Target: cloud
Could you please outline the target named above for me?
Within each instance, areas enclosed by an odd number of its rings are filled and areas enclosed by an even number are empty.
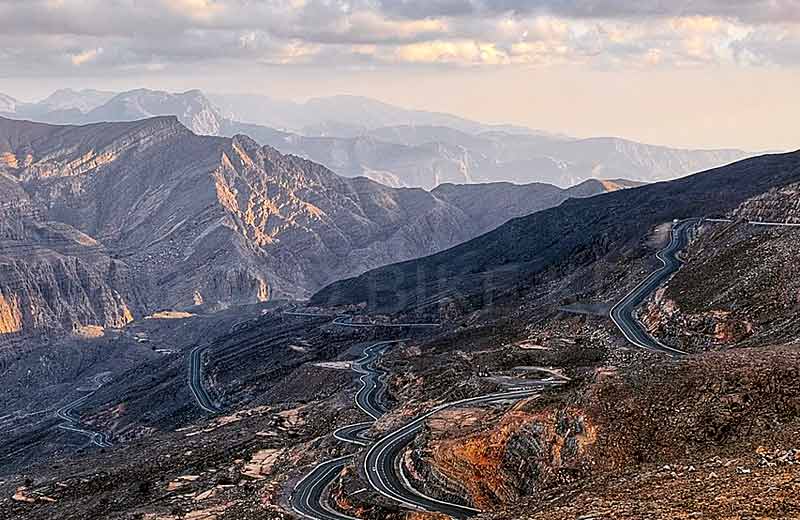
[[[92,61],[96,59],[103,51],[102,47],[93,49],[86,50],[77,54],[71,54],[71,60],[72,64],[76,66],[80,66],[84,64]]]
[[[411,44],[399,47],[394,54],[398,61],[410,63],[438,63],[501,64],[510,62],[507,53],[500,49],[493,42],[480,42],[469,40],[461,41],[437,41]]]
[[[455,66],[549,65],[562,63],[589,64],[600,67],[686,67],[725,63],[743,66],[800,66],[800,0],[791,0],[447,0],[0,0],[0,70],[54,75],[85,74],[91,72],[164,70],[194,64],[236,63],[332,66],[384,66],[396,64]]]
[[[451,16],[467,16],[507,14],[519,15],[546,14],[574,18],[606,19],[615,18],[639,19],[696,16],[710,16],[731,18],[750,23],[798,21],[800,17],[800,3],[796,0],[606,0],[380,0],[380,5],[385,12],[408,17]]]

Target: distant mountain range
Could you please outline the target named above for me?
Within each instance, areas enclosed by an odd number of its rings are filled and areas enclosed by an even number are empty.
[[[265,125],[288,132],[315,137],[359,137],[379,128],[409,125],[414,126],[448,127],[463,133],[476,134],[495,131],[504,133],[564,137],[537,130],[511,125],[489,125],[444,113],[405,109],[365,97],[343,95],[311,99],[303,103],[275,99],[261,95],[221,94],[209,94],[210,101],[229,119],[254,124]]]
[[[512,218],[554,206],[572,197],[585,197],[630,186],[627,182],[589,181],[568,190],[545,184],[442,185],[432,191],[390,188],[365,178],[342,178],[320,165],[261,146],[246,136],[230,138],[195,135],[174,117],[159,117],[134,122],[60,126],[0,118],[0,256],[0,335],[33,330],[68,330],[86,325],[119,326],[156,309],[204,304],[215,306],[262,301],[275,298],[304,298],[331,282],[383,265],[435,253],[484,233]],[[127,107],[148,108],[139,97]],[[107,104],[92,110],[107,110]]]
[[[644,182],[667,180],[738,160],[748,155],[741,150],[685,150],[643,144],[616,138],[577,139],[519,127],[486,125],[447,114],[408,110],[365,98],[342,96],[315,99],[304,103],[278,101],[264,96],[214,95],[208,97],[198,90],[176,93],[140,89],[114,95],[110,92],[61,90],[39,103],[20,103],[7,96],[0,97],[0,114],[10,117],[60,124],[84,124],[98,122],[129,121],[164,115],[174,115],[196,134],[232,137],[239,134],[245,134],[284,153],[289,153],[315,161],[346,177],[365,176],[392,187],[421,187],[430,190],[442,183],[545,182],[568,188],[591,178],[623,178]]]

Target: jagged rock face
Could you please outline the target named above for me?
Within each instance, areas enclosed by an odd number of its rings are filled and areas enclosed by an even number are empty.
[[[214,175],[218,200],[226,210],[234,228],[250,243],[261,249],[275,275],[300,287],[318,287],[353,272],[362,272],[374,266],[411,258],[436,251],[486,231],[510,218],[558,204],[570,196],[569,192],[547,185],[516,186],[502,185],[479,187],[452,186],[430,193],[419,190],[401,190],[391,189],[363,178],[344,179],[313,163],[294,157],[282,155],[271,148],[261,148],[252,140],[240,136],[233,139]],[[483,193],[484,200],[478,201],[478,191]]]
[[[22,316],[22,312],[20,304],[20,299],[18,295],[14,294],[7,299],[0,293],[0,335],[12,334],[21,332],[23,327]]]
[[[68,233],[70,249],[48,256],[46,266],[32,256],[29,263],[9,268],[20,281],[35,275],[62,285],[65,279],[91,282],[82,291],[106,302],[102,308],[91,308],[92,301],[71,290],[74,307],[87,310],[79,318],[63,311],[67,304],[51,302],[67,321],[86,323],[83,315],[96,315],[95,324],[118,326],[137,314],[162,307],[189,306],[198,303],[247,303],[279,297],[303,298],[334,280],[358,274],[375,267],[429,254],[469,239],[515,217],[559,204],[574,193],[547,185],[444,186],[432,194],[420,189],[392,189],[363,178],[343,179],[320,165],[264,147],[242,135],[231,139],[195,135],[174,118],[164,117],[136,122],[95,124],[79,127],[61,127],[0,119],[0,177],[16,195],[5,209],[36,222],[51,234]],[[8,239],[42,241],[42,234],[25,233],[19,219],[8,219],[2,225]],[[609,189],[600,184],[581,187],[574,195],[586,196]],[[64,228],[57,232],[50,229],[57,223]],[[59,255],[75,258],[71,264]]]
[[[36,204],[13,178],[0,173],[0,190],[6,198],[0,206],[0,343],[24,333],[39,331],[71,331],[87,325],[98,325],[102,327],[120,327],[132,321],[135,298],[123,264],[109,258],[97,242],[67,225],[44,219],[45,209]]]
[[[395,187],[420,187],[430,190],[443,183],[471,183],[492,180],[518,180],[488,175],[487,168],[495,168],[486,157],[476,154],[461,146],[441,143],[428,143],[420,145],[410,145],[382,141],[371,137],[340,138],[334,137],[308,137],[296,135],[285,138],[259,134],[262,141],[284,152],[298,155],[320,163],[347,177],[365,176],[380,183]],[[535,179],[547,181],[546,171],[538,170]],[[525,182],[533,181],[533,176],[528,176]]]
[[[119,271],[120,267],[111,260],[107,263],[87,262],[70,255],[60,255],[50,252],[35,253],[31,252],[27,258],[10,261],[2,256],[0,291],[0,320],[0,335],[33,330],[45,331],[56,330],[70,331],[77,330],[85,325],[97,325],[116,328],[122,327],[134,319],[125,297],[115,288],[131,290],[130,285]]]
[[[417,440],[415,448],[405,459],[416,482],[422,482],[430,494],[444,498],[449,494],[468,498],[472,504],[483,509],[516,502],[519,498],[532,495],[538,490],[559,483],[569,482],[570,473],[580,472],[588,461],[587,453],[595,442],[596,433],[585,413],[580,410],[567,409],[538,411],[526,409],[523,404],[496,418],[481,417],[481,412],[476,410],[453,413],[453,417],[443,417],[440,421],[446,424],[444,431],[437,432],[435,423],[431,425],[431,431]],[[470,431],[463,435],[448,430],[456,424],[467,425],[474,422]],[[492,428],[481,428],[486,423],[493,424]]]

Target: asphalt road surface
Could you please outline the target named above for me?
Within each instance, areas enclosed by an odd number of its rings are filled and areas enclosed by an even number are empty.
[[[758,221],[754,221],[745,221],[748,225],[767,227],[779,227],[800,228],[800,223],[776,222]],[[719,219],[712,218],[708,219],[702,219],[706,222],[721,223],[732,223],[735,221],[731,219]]]
[[[291,504],[294,511],[304,518],[315,520],[359,520],[334,510],[328,506],[323,498],[329,485],[333,482],[344,467],[352,460],[354,456],[351,455],[325,462],[316,467],[309,473],[296,485],[291,498]]]
[[[210,348],[210,345],[196,346],[190,353],[189,385],[197,403],[204,411],[213,414],[219,413],[222,410],[215,404],[206,390],[203,381],[203,363],[202,361],[204,353]]]
[[[478,514],[478,510],[463,504],[456,504],[430,497],[414,489],[403,473],[397,459],[407,445],[419,431],[430,416],[444,409],[459,406],[486,404],[535,397],[543,386],[563,384],[564,380],[552,379],[543,382],[536,388],[517,389],[506,392],[466,399],[441,405],[422,415],[403,427],[388,434],[374,444],[364,433],[386,412],[384,401],[386,373],[376,366],[376,361],[391,345],[403,340],[375,343],[365,349],[362,356],[352,364],[351,369],[359,375],[360,387],[355,396],[355,404],[373,420],[340,427],[333,433],[334,437],[343,442],[361,447],[370,447],[365,459],[364,470],[370,485],[379,494],[412,510],[444,513],[456,518],[464,518]],[[294,488],[290,501],[295,512],[301,516],[313,520],[353,520],[349,516],[336,511],[326,503],[326,491],[335,480],[343,468],[353,460],[353,455],[322,463],[305,476]]]
[[[333,434],[336,439],[346,443],[353,444],[359,446],[364,447],[370,444],[371,440],[366,434],[366,431],[369,430],[374,423],[374,421],[368,421],[370,422],[359,423],[345,426],[336,430]]]
[[[413,488],[402,470],[402,465],[395,463],[405,448],[415,437],[429,417],[445,409],[461,406],[486,404],[537,397],[539,389],[525,389],[465,399],[441,405],[415,419],[406,425],[386,435],[371,446],[364,460],[363,469],[372,488],[385,497],[413,510],[442,513],[458,519],[471,517],[479,514],[480,510],[461,504],[451,503],[428,496]]]
[[[359,375],[360,387],[354,399],[358,408],[372,419],[368,421],[344,426],[334,432],[334,437],[343,442],[361,447],[369,446],[370,440],[363,434],[387,411],[382,399],[385,394],[384,371],[375,366],[377,360],[390,346],[404,340],[395,340],[376,343],[365,348],[361,357],[352,363],[351,369]],[[322,463],[295,485],[290,501],[294,511],[305,518],[316,520],[351,520],[351,517],[338,512],[328,506],[325,498],[326,490],[339,474],[342,468],[350,462],[353,456],[349,456]]]
[[[434,328],[442,326],[438,323],[390,323],[354,322],[353,320],[353,316],[338,316],[331,324],[344,327],[359,328],[430,328]]]
[[[91,442],[99,447],[106,448],[113,447],[107,436],[104,432],[91,431],[81,427],[79,418],[72,414],[86,401],[97,392],[102,385],[108,382],[110,378],[108,373],[103,373],[93,378],[93,387],[87,389],[83,388],[78,389],[82,391],[88,391],[89,393],[69,403],[56,411],[56,416],[65,422],[57,426],[62,430],[72,432],[83,436],[89,438]]]
[[[365,349],[363,356],[352,364],[352,369],[360,375],[360,388],[355,397],[355,405],[374,420],[376,420],[383,416],[387,411],[383,400],[386,389],[384,382],[386,372],[376,366],[376,360],[392,345],[403,340],[396,340],[377,343]]]
[[[673,224],[670,243],[656,255],[662,266],[647,277],[610,310],[610,317],[628,341],[639,348],[662,353],[674,357],[685,356],[686,352],[663,344],[647,332],[641,323],[634,315],[636,308],[640,305],[670,277],[681,267],[682,263],[677,254],[688,244],[690,232],[700,220],[696,219],[689,219]]]

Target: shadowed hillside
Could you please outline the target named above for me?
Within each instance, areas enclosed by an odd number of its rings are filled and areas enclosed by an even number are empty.
[[[324,305],[367,303],[371,309],[402,310],[453,292],[469,297],[490,292],[502,292],[512,289],[523,290],[532,283],[533,277],[549,269],[569,270],[571,266],[584,265],[619,250],[646,235],[652,226],[675,219],[719,214],[734,209],[747,199],[776,187],[800,181],[800,152],[754,158],[678,180],[616,192],[585,200],[570,200],[558,207],[512,221],[489,233],[459,246],[432,256],[371,271],[359,277],[335,283],[316,294],[311,302]]]

